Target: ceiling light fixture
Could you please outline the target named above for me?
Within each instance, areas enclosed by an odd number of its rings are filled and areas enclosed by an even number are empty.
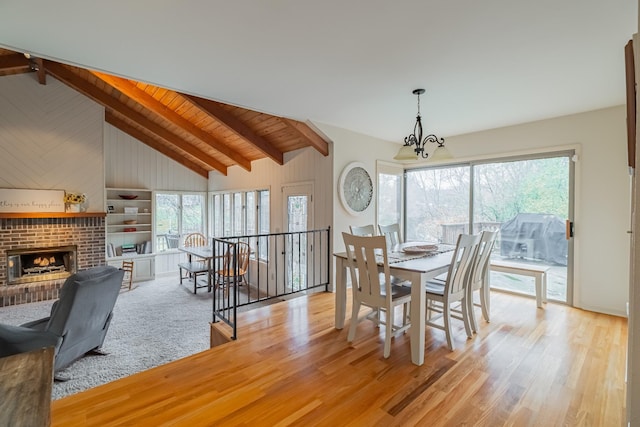
[[[423,138],[423,131],[420,112],[420,95],[425,94],[425,89],[415,89],[412,93],[417,96],[417,112],[416,123],[414,127],[414,132],[405,138],[404,143],[394,158],[396,160],[418,160],[420,156],[425,159],[429,158],[441,160],[453,158],[444,145],[444,138],[439,139],[435,134],[430,134]],[[428,142],[437,144],[436,150],[430,157],[425,148]]]

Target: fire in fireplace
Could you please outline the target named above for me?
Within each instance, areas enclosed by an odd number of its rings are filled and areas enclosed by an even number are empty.
[[[76,272],[76,260],[77,246],[74,245],[59,247],[35,248],[15,249],[7,250],[7,285],[65,278]]]

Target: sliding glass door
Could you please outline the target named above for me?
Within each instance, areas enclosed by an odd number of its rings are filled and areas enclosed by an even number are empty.
[[[439,168],[420,169],[406,171],[406,208],[406,240],[455,244],[457,237],[460,233],[468,233],[470,224],[469,216],[470,186],[470,174],[471,170],[468,165]]]
[[[568,269],[570,262],[570,241],[567,237],[567,222],[572,220],[571,202],[572,163],[568,154],[552,157],[487,163],[474,166],[474,223],[479,225],[477,232],[494,224],[499,224],[500,234],[491,258],[547,267],[547,299],[565,302],[570,301],[570,291]],[[492,273],[491,282],[493,287],[526,294],[535,295],[534,278],[504,273]]]
[[[571,279],[572,243],[566,232],[571,230],[572,215],[573,152],[562,152],[544,156],[480,162],[443,167],[407,170],[405,191],[406,235],[409,240],[454,244],[459,233],[476,233],[486,230],[500,230],[499,235],[491,258],[518,263],[548,267],[547,299],[566,303],[571,301]],[[533,278],[514,274],[492,273],[491,287],[524,294],[535,295]]]

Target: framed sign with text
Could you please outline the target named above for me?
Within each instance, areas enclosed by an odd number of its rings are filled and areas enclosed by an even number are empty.
[[[6,189],[0,188],[0,212],[7,213],[58,212],[65,212],[64,196],[65,190],[45,190],[23,189]]]

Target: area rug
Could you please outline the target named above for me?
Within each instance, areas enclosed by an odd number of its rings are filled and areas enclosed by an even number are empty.
[[[63,376],[70,377],[69,381],[54,383],[52,395],[53,399],[57,399],[190,355],[209,348],[209,323],[212,318],[212,295],[204,290],[194,295],[192,290],[178,284],[177,275],[164,277],[151,281],[138,283],[134,289],[121,292],[115,305],[113,318],[103,346],[106,356],[88,356],[81,359],[62,372]],[[0,308],[0,323],[17,325],[33,320],[48,316],[53,300]]]

